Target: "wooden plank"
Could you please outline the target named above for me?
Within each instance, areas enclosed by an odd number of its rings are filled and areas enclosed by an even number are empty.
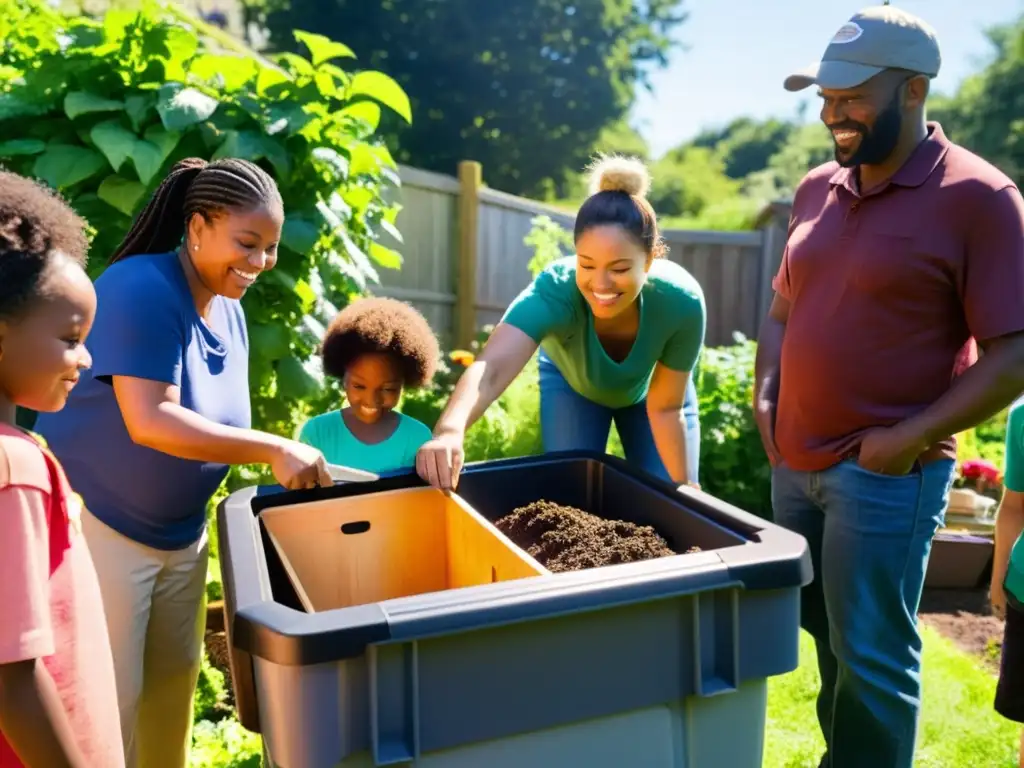
[[[481,164],[471,161],[464,161],[459,164],[460,195],[458,205],[459,235],[459,256],[458,281],[455,287],[456,297],[456,326],[455,337],[459,346],[468,347],[475,336],[477,331],[475,307],[477,295],[477,272],[479,221],[479,192],[482,182]]]

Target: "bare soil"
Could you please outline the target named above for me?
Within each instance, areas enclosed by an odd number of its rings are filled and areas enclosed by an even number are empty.
[[[623,521],[602,518],[573,507],[559,505],[545,500],[541,500],[515,510],[497,521],[494,525],[513,542],[550,571],[559,572],[580,570],[614,564],[643,561],[677,554],[653,528]]]
[[[1003,631],[1003,621],[992,615],[987,593],[985,589],[958,590],[948,589],[925,589],[918,615],[921,622],[932,627],[963,650],[979,658],[994,672],[998,670]]]

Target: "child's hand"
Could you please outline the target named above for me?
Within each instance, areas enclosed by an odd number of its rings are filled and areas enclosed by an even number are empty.
[[[1006,596],[1003,584],[1003,580],[1000,576],[998,579],[994,572],[993,574],[990,586],[990,599],[993,613],[997,618],[1004,619],[1006,610]]]
[[[458,477],[464,463],[463,436],[457,433],[447,432],[436,436],[421,446],[416,455],[416,470],[421,478],[435,488],[445,491],[455,490],[458,482]]]
[[[283,440],[270,463],[270,467],[279,484],[290,490],[333,486],[333,481],[328,470],[327,464],[321,452],[315,448],[292,440]]]

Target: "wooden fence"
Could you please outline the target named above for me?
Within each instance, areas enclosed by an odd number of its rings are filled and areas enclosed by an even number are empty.
[[[567,228],[572,228],[572,216],[550,206],[483,187],[479,163],[461,162],[457,178],[401,166],[402,189],[398,195],[403,208],[396,222],[405,243],[392,245],[404,255],[401,270],[380,270],[381,283],[373,293],[409,301],[423,312],[446,346],[467,344],[481,325],[497,322],[508,305],[531,279],[527,266],[534,254],[523,242],[536,215],[547,215]],[[715,346],[732,343],[735,331],[754,338],[771,296],[771,279],[778,267],[785,238],[786,214],[784,207],[771,207],[761,217],[758,230],[747,232],[723,232],[668,230],[662,233],[669,247],[668,257],[686,267],[703,286],[708,314],[706,344]]]

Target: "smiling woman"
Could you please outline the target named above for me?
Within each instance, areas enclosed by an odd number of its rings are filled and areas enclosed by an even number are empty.
[[[36,426],[63,464],[74,489],[84,498],[83,528],[97,568],[115,663],[122,731],[128,766],[185,766],[191,719],[191,701],[202,657],[203,604],[208,553],[205,506],[232,464],[268,463],[282,486],[297,488],[332,483],[322,454],[310,446],[251,429],[248,334],[240,299],[261,274],[275,265],[283,220],[282,200],[273,180],[255,164],[232,158],[211,163],[191,158],[177,164],[156,191],[95,285],[99,305],[90,340],[93,363],[61,413],[41,415]]]
[[[683,267],[665,259],[654,211],[645,196],[650,183],[646,167],[638,160],[610,156],[599,161],[591,170],[591,194],[577,213],[574,232],[577,256],[556,261],[539,275],[511,304],[479,357],[462,376],[434,431],[434,438],[421,449],[416,463],[422,477],[440,488],[454,487],[461,466],[464,432],[508,386],[539,346],[542,439],[546,451],[577,449],[604,451],[613,419],[628,459],[652,474],[680,485],[698,482],[699,427],[696,392],[690,375],[703,343],[706,317],[702,288]]]

